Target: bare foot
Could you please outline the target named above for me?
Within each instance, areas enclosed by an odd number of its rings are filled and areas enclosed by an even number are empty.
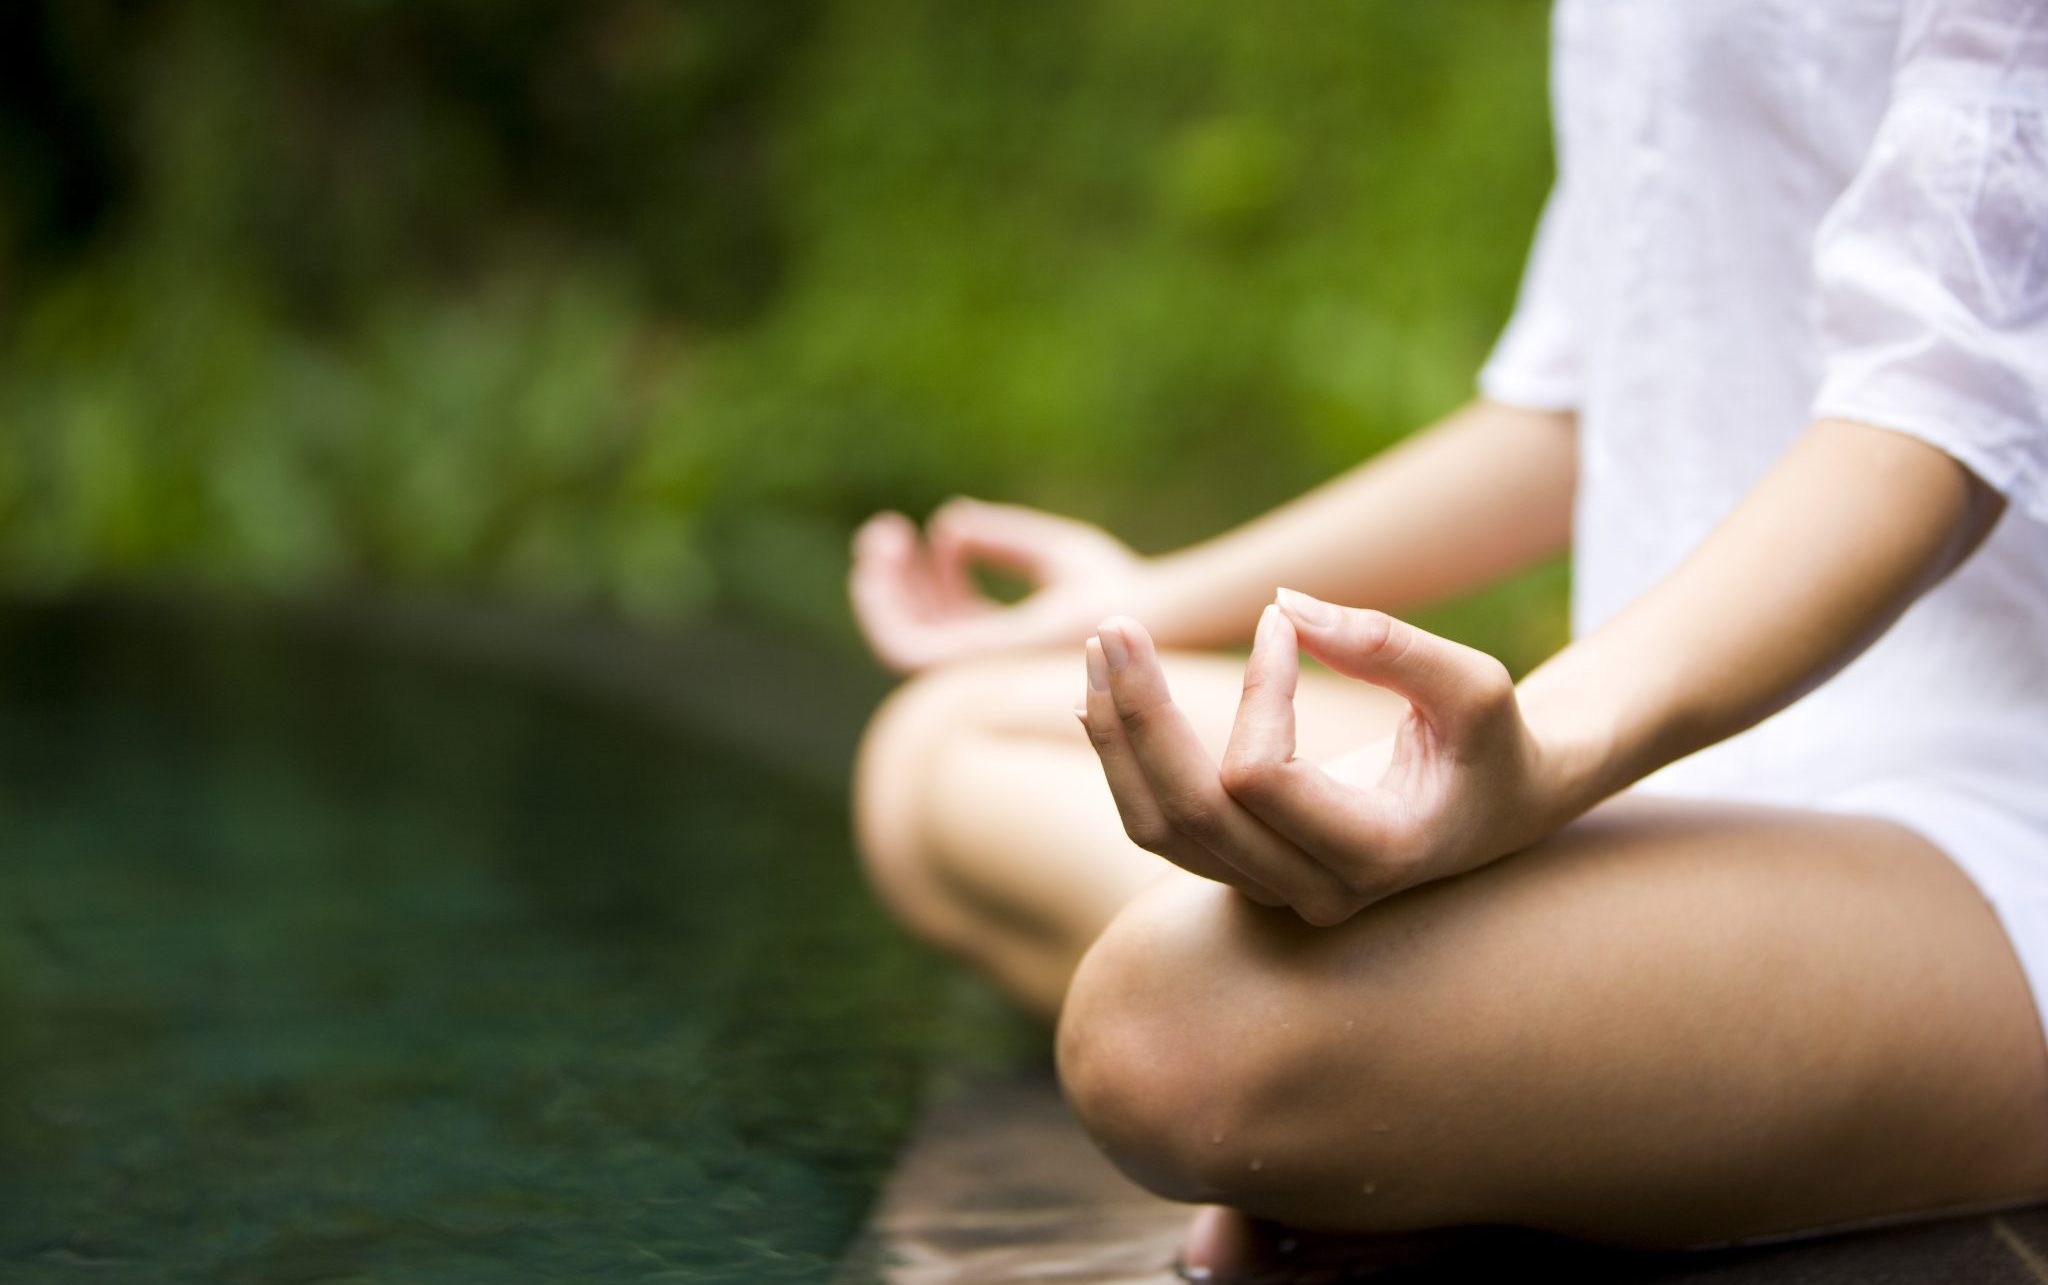
[[[1434,1261],[1463,1233],[1410,1233],[1386,1235],[1345,1235],[1305,1232],[1250,1217],[1226,1207],[1212,1206],[1201,1209],[1192,1220],[1175,1272],[1184,1280],[1212,1285],[1340,1285],[1344,1282],[1363,1281],[1388,1270]]]

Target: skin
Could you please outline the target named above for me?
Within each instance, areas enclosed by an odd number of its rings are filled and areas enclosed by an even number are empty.
[[[1834,674],[1980,543],[2003,510],[1997,497],[1943,452],[1910,438],[1859,424],[1828,420],[1815,426],[1678,569],[1613,620],[1545,663],[1518,688],[1498,660],[1375,611],[1343,608],[1285,589],[1261,617],[1231,738],[1219,767],[1206,759],[1171,699],[1149,635],[1134,619],[1112,617],[1085,646],[1089,698],[1080,712],[1134,842],[1263,904],[1289,906],[1311,925],[1329,926],[1398,891],[1473,868],[1529,846],[1654,769],[1751,726]],[[1409,706],[1391,738],[1330,771],[1294,755],[1298,646],[1341,673],[1396,693]]]
[[[1085,647],[1084,737],[1051,727],[1056,672],[1046,659],[992,656],[991,633],[893,699],[871,730],[857,781],[858,825],[878,887],[907,923],[986,969],[1039,1011],[1059,1010],[1062,1078],[1079,1115],[1134,1178],[1168,1195],[1231,1207],[1198,1220],[1186,1257],[1225,1280],[1262,1265],[1247,1215],[1331,1233],[1377,1234],[1496,1221],[1633,1244],[1679,1247],[2048,1194],[2048,1060],[2024,981],[1988,907],[1943,854],[1904,828],[1874,819],[1616,796],[1654,767],[1741,730],[1825,680],[1972,550],[1999,517],[1997,498],[1945,454],[1865,424],[1820,423],[1666,582],[1515,686],[1492,659],[1387,616],[1300,596],[1256,612],[1237,587],[1293,580],[1339,597],[1414,604],[1552,551],[1570,492],[1568,422],[1481,404],[1446,423],[1397,460],[1398,488],[1370,465],[1235,534],[1151,564],[1104,553],[1099,582],[1155,615],[1104,621]],[[872,638],[913,620],[930,641],[962,618],[939,539],[888,545],[869,530],[855,562],[856,601]],[[1230,664],[1173,651],[1235,620],[1258,624],[1241,685]],[[1383,550],[1435,559],[1441,538],[1455,548],[1422,576]],[[1476,477],[1495,502],[1477,514],[1457,500]],[[1208,608],[1182,607],[1203,582],[1217,594]],[[1298,672],[1300,648],[1338,676]],[[1501,459],[1519,451],[1524,468],[1503,481]]]
[[[1188,648],[1240,645],[1282,582],[1336,601],[1372,601],[1399,611],[1482,586],[1567,547],[1574,470],[1571,416],[1478,401],[1298,499],[1216,538],[1155,559],[1142,559],[1109,534],[1080,521],[1019,507],[961,498],[932,513],[922,536],[903,514],[880,513],[856,534],[850,586],[857,622],[880,661],[903,674],[1017,649],[1079,645],[1105,616],[1122,611],[1143,620],[1163,647]],[[974,591],[966,568],[977,561],[1020,574],[1035,582],[1036,591],[1014,607],[991,603]]]

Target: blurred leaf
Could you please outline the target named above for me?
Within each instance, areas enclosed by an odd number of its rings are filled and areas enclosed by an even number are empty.
[[[934,0],[600,0],[583,6],[334,0],[281,8],[197,0],[85,1],[17,24],[0,101],[0,178],[55,188],[0,203],[0,573],[21,585],[159,577],[286,588],[349,584],[458,586],[676,616],[738,607],[843,632],[844,534],[878,506],[918,512],[959,491],[1074,510],[1154,549],[1210,534],[1330,475],[1460,401],[1505,311],[1548,174],[1541,7],[1500,0],[1450,7],[1278,0],[1254,17],[1228,5],[1106,0],[971,7]],[[1529,656],[1562,637],[1554,578],[1447,619],[1481,646]],[[32,122],[55,111],[74,155],[59,165]]]

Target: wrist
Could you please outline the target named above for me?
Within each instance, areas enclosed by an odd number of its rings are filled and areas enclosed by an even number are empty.
[[[1535,777],[1542,820],[1553,831],[1634,782],[1642,773],[1635,766],[1622,725],[1613,708],[1597,689],[1569,681],[1546,666],[1529,675],[1517,688],[1517,701],[1535,750]]]
[[[1123,611],[1143,623],[1158,645],[1171,648],[1212,646],[1239,640],[1250,632],[1248,623],[1243,629],[1219,628],[1216,619],[1220,607],[1213,569],[1205,568],[1195,551],[1184,550],[1148,557],[1138,556],[1132,572],[1130,595],[1133,605]],[[1255,621],[1258,609],[1254,607],[1250,618]]]
[[[1146,556],[1133,554],[1113,613],[1127,615],[1141,622],[1161,645],[1173,645],[1165,640],[1174,630],[1178,613],[1177,595],[1168,563],[1170,555]]]

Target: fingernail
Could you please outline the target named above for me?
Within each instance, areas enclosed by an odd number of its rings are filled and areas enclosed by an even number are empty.
[[[1108,664],[1105,658],[1105,645],[1101,636],[1089,640],[1084,648],[1088,684],[1091,690],[1098,692],[1105,692],[1109,690]]]
[[[1328,626],[1334,624],[1336,619],[1334,609],[1328,604],[1295,590],[1280,588],[1276,595],[1278,604],[1296,619],[1313,626]]]
[[[1112,625],[1106,625],[1100,628],[1098,635],[1101,642],[1101,649],[1106,656],[1109,671],[1122,671],[1128,663],[1129,653],[1128,645],[1120,629]],[[1107,680],[1105,675],[1102,689],[1107,690]]]

